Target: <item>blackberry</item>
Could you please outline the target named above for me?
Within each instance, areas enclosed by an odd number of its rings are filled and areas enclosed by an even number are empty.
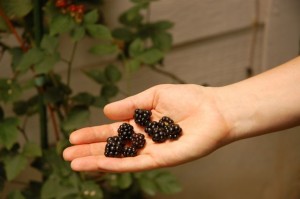
[[[127,147],[125,147],[123,151],[123,156],[126,157],[132,157],[137,156],[137,149],[135,147],[131,146]]]
[[[149,123],[148,124],[145,128],[145,131],[151,138],[156,130],[157,129],[161,127],[162,126],[158,123],[160,122],[153,121]]]
[[[153,135],[152,136],[152,140],[157,143],[161,143],[166,141],[168,137],[168,136],[167,132],[165,128],[159,127],[161,128],[158,128],[154,129]]]
[[[159,123],[163,126],[168,126],[175,123],[174,122],[171,118],[170,118],[166,116],[163,116],[159,121]]]
[[[104,155],[107,157],[121,157],[123,150],[125,146],[125,144],[121,137],[115,136],[111,137],[110,136],[107,140],[107,145],[106,143]]]
[[[139,133],[133,133],[131,137],[132,146],[136,148],[136,149],[140,149],[144,147],[146,140],[145,141],[145,136],[143,134]]]
[[[182,130],[180,126],[176,124],[172,124],[166,128],[168,128],[168,138],[172,140],[178,139],[181,135],[182,134]]]
[[[152,114],[152,112],[148,110],[138,109],[136,109],[134,113],[134,119],[136,123],[144,127],[146,127],[150,121],[150,118]]]
[[[118,136],[122,138],[124,140],[130,140],[132,135],[134,132],[133,130],[133,126],[127,123],[123,123],[118,129]]]

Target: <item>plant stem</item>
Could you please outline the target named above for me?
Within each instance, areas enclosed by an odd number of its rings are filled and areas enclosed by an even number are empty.
[[[67,85],[70,86],[71,76],[71,72],[75,56],[78,44],[78,42],[75,42],[73,47],[70,59],[68,63],[68,68],[67,81]]]
[[[39,96],[39,105],[40,125],[40,141],[41,146],[44,150],[48,148],[48,128],[47,121],[48,123],[47,116],[47,108],[44,102],[44,90],[43,86],[42,86],[38,88]],[[43,9],[42,11],[44,1],[42,0],[34,0],[34,11],[33,9],[34,15],[34,37],[36,46],[39,47],[44,33],[43,30],[44,30],[43,25]],[[40,78],[45,78],[44,75],[41,75]]]
[[[24,138],[27,143],[29,140],[24,129],[21,127],[19,126],[17,127],[19,131],[20,131]]]

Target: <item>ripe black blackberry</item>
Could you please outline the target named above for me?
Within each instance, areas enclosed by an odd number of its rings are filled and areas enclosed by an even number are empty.
[[[159,127],[161,128],[158,128],[154,129],[152,137],[152,140],[157,143],[162,143],[166,141],[168,137],[168,136],[167,132],[165,128]]]
[[[171,118],[170,118],[166,116],[163,116],[159,121],[159,123],[163,126],[168,126],[175,123],[174,122]]]
[[[177,124],[171,124],[171,125],[167,127],[168,131],[168,138],[172,140],[176,140],[177,139],[181,136],[182,132],[182,131],[181,127]]]
[[[118,136],[122,138],[124,140],[130,140],[133,133],[134,133],[133,126],[127,123],[123,123],[118,129]]]
[[[123,150],[125,146],[125,142],[121,138],[117,136],[112,136],[114,137],[109,137],[107,140],[107,145],[106,143],[104,155],[107,157],[121,157]]]
[[[151,138],[156,130],[157,129],[161,127],[159,123],[160,122],[153,121],[151,122],[149,122],[147,126],[145,127],[145,131]]]
[[[144,147],[146,140],[145,141],[145,136],[143,134],[139,133],[133,133],[131,137],[132,146],[136,148],[136,149],[140,149]]]
[[[137,149],[136,148],[132,146],[127,146],[129,147],[125,147],[123,151],[123,156],[126,157],[132,157],[137,156]]]
[[[136,109],[134,113],[134,119],[136,123],[144,127],[146,127],[151,120],[150,117],[151,119],[152,112],[148,110],[140,109]]]

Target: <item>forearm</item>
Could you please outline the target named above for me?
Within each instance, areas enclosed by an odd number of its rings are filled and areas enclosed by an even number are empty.
[[[217,102],[221,112],[224,113],[224,117],[230,128],[230,139],[235,140],[259,135],[293,127],[300,124],[300,57],[261,74],[237,83],[216,89],[218,98]]]

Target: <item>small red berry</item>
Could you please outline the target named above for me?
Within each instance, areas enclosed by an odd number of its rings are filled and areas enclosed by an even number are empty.
[[[83,5],[77,5],[76,11],[78,11],[76,12],[81,14],[84,13],[85,9],[85,6]]]
[[[68,9],[70,12],[76,12],[77,8],[77,6],[73,4],[69,6]]]
[[[61,8],[66,7],[67,6],[67,2],[64,0],[57,0],[55,4],[56,7]]]

